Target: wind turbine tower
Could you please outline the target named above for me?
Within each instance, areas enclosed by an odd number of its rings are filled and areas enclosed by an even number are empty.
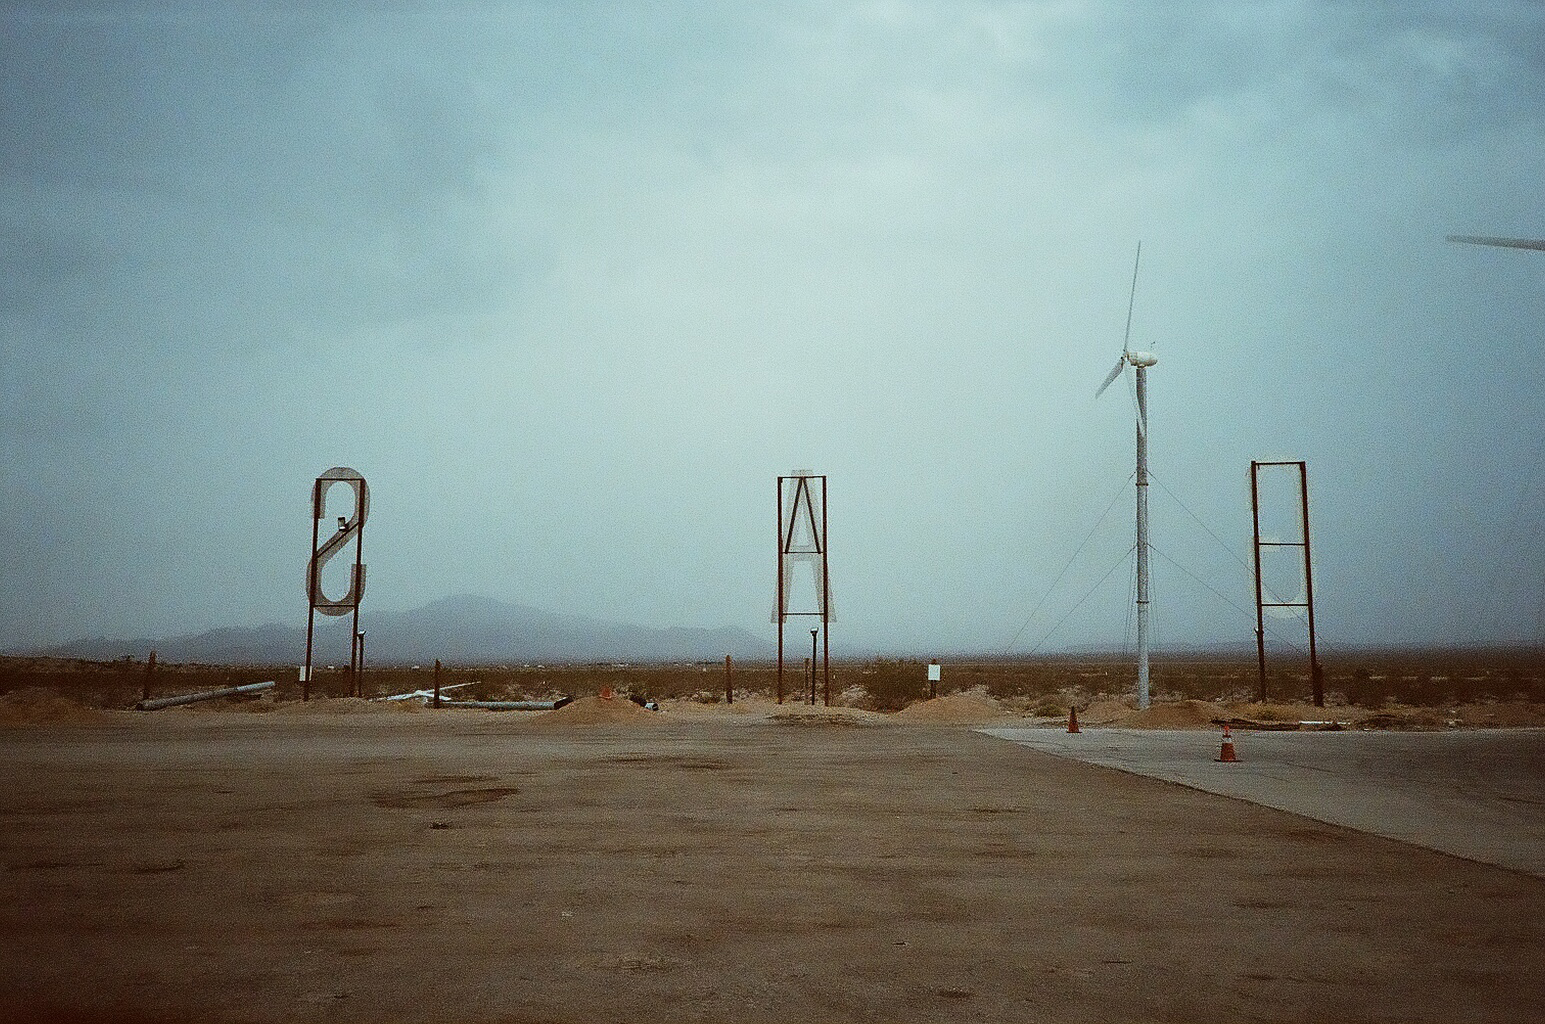
[[[1134,268],[1122,354],[1095,394],[1096,399],[1130,366],[1134,369],[1136,404],[1136,556],[1137,578],[1136,611],[1138,659],[1137,697],[1140,710],[1150,706],[1149,680],[1149,613],[1150,603],[1149,578],[1148,453],[1146,395],[1146,370],[1157,364],[1157,356],[1151,352],[1130,350],[1130,331],[1141,251],[1139,242]]]

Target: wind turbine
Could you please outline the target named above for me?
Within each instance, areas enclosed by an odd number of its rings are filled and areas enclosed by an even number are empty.
[[[1095,393],[1096,400],[1130,366],[1134,369],[1137,411],[1136,422],[1136,529],[1137,587],[1136,606],[1138,661],[1137,693],[1139,709],[1148,709],[1150,702],[1149,685],[1149,578],[1147,428],[1146,403],[1146,370],[1157,364],[1157,356],[1151,352],[1130,350],[1130,331],[1141,250],[1139,242],[1135,261],[1123,347],[1120,358]]]
[[[1457,243],[1545,251],[1545,240],[1522,239],[1481,236],[1450,235],[1446,237],[1446,242]]]
[[[1445,240],[1451,243],[1457,243],[1541,251],[1545,251],[1545,240],[1484,236],[1448,235]]]

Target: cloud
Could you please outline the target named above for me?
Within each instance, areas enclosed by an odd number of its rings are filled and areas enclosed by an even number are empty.
[[[1156,514],[1156,540],[1179,565],[1235,595],[1234,565],[1185,510],[1242,547],[1241,481],[1250,457],[1309,457],[1324,539],[1326,626],[1358,642],[1386,636],[1530,636],[1525,587],[1503,622],[1473,625],[1425,610],[1408,581],[1545,553],[1497,546],[1545,381],[1517,352],[1542,309],[1536,264],[1441,244],[1450,231],[1538,234],[1542,17],[1533,5],[1188,4],[1161,8],[1065,2],[1028,4],[583,5],[305,6],[3,8],[0,162],[0,425],[15,442],[4,462],[16,595],[0,606],[0,639],[287,616],[296,600],[300,498],[314,473],[343,461],[367,473],[377,498],[371,598],[399,607],[466,590],[649,624],[761,624],[768,599],[764,487],[796,463],[832,473],[836,588],[852,643],[988,647],[1008,641],[1131,468],[1131,419],[1120,393],[1088,397],[1120,345],[1134,244],[1145,241],[1133,339],[1162,354],[1154,379],[1155,471],[1185,504]],[[1171,643],[1229,638],[1212,596],[1172,570]],[[1046,607],[1059,617],[1122,556],[1130,524],[1119,517]],[[1052,643],[1107,640],[1126,603],[1119,570]],[[1484,586],[1478,570],[1445,585],[1445,602],[1463,606]]]

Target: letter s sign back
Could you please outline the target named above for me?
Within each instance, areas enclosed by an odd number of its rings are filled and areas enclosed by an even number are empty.
[[[362,549],[362,531],[369,512],[369,488],[362,475],[348,467],[334,467],[317,478],[312,495],[312,508],[314,523],[314,550],[307,569],[307,589],[312,609],[325,615],[338,616],[357,611],[365,589],[365,565],[359,560]],[[356,562],[347,593],[338,599],[328,598],[321,587],[322,568],[335,556],[353,542],[356,546]],[[326,515],[326,500],[328,492],[338,483],[346,484],[354,493],[353,515],[349,517],[339,516],[339,530],[317,543],[321,536],[320,522]]]

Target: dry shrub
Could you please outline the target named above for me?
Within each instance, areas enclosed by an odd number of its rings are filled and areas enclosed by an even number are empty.
[[[1492,701],[1545,703],[1545,650],[1360,652],[1325,661],[1326,697],[1370,709],[1381,709],[1392,701],[1419,708]],[[580,697],[610,689],[616,695],[662,700],[724,694],[723,660],[703,663],[443,666],[441,685],[472,684],[451,692],[458,699],[552,699],[561,695]],[[1013,659],[941,660],[940,696],[980,687],[1006,707],[1025,708],[1042,715],[1065,715],[1070,702],[1082,708],[1101,697],[1131,695],[1135,674],[1131,656],[1083,654]],[[42,686],[91,708],[127,708],[140,698],[147,668],[143,659],[100,662],[54,658],[0,657],[0,693]],[[1154,655],[1150,691],[1163,699],[1255,701],[1259,687],[1254,651],[1246,655]],[[875,710],[897,710],[928,695],[926,659],[882,659],[832,664],[833,700]],[[268,680],[276,681],[275,699],[282,703],[300,697],[295,665],[216,666],[162,663],[151,678],[152,695],[186,693]],[[419,666],[370,666],[363,675],[364,695],[379,696],[433,687],[433,660]],[[1272,656],[1266,690],[1272,703],[1307,702],[1313,689],[1303,656]],[[776,684],[773,662],[734,663],[733,678],[736,695],[774,695]],[[329,669],[315,666],[311,694],[345,698],[352,683],[346,666]],[[803,691],[802,656],[785,663],[784,699],[796,700]]]
[[[879,659],[859,668],[857,682],[866,694],[858,706],[875,711],[895,711],[928,697],[927,665],[923,661]]]
[[[1062,717],[1068,714],[1073,701],[1060,693],[1037,698],[1026,708],[1031,715],[1041,717]]]

